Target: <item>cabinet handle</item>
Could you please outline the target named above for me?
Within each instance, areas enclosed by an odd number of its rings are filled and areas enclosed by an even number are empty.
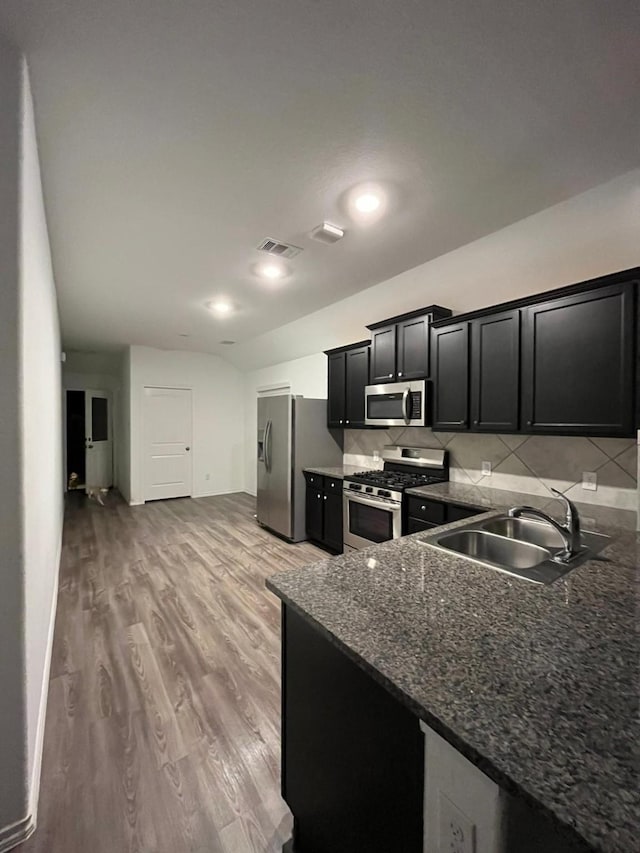
[[[393,378],[393,374],[389,374],[388,377],[388,378],[392,379],[390,378]]]
[[[478,425],[478,420],[474,420],[474,425]]]
[[[319,499],[321,498],[321,494],[318,494],[317,497]]]
[[[327,496],[325,494],[324,498],[325,502],[327,500]]]
[[[527,421],[527,426],[530,427],[532,426],[532,421]]]
[[[350,423],[349,419],[348,419],[344,422],[347,424],[348,424]]]
[[[400,377],[404,374],[402,372],[398,372],[398,377]]]

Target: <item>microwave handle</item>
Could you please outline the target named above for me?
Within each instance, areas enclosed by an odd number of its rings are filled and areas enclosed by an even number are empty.
[[[404,390],[402,398],[402,410],[403,418],[406,424],[409,424],[410,420],[409,413],[409,403],[410,389],[408,388]]]

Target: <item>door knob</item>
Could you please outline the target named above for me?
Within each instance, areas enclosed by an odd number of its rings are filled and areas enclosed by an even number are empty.
[[[88,447],[88,449],[93,449],[93,444],[90,444],[86,447]]]
[[[188,445],[186,448],[186,451],[190,451],[190,447]]]

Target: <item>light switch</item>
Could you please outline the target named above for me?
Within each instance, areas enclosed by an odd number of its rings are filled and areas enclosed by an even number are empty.
[[[482,461],[482,475],[485,476],[491,476],[492,470],[492,466],[490,461]]]
[[[594,472],[583,472],[582,477],[582,487],[584,490],[597,491],[597,474]]]

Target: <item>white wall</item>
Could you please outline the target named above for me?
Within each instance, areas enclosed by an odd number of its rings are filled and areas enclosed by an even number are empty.
[[[32,775],[31,798],[33,805],[39,783],[41,753],[56,602],[63,516],[61,409],[60,384],[60,337],[57,301],[42,190],[32,101],[27,70],[24,66],[20,229],[21,233],[20,252],[22,419],[23,440],[22,445],[23,472],[22,487],[26,630],[28,766]]]
[[[136,346],[130,348],[130,394],[130,502],[136,504],[144,501],[142,428],[142,410],[143,388],[147,386],[187,387],[193,390],[193,497],[243,491],[244,388],[242,374],[232,365],[215,355],[178,351],[168,351]]]
[[[28,777],[27,762],[24,623],[24,583],[22,553],[22,517],[20,491],[22,478],[19,406],[19,218],[19,167],[20,153],[21,71],[19,54],[0,36],[0,373],[0,458],[2,487],[0,491],[0,683],[3,687],[0,691],[0,850],[9,833],[8,826],[25,818],[28,812]]]
[[[17,51],[0,37],[0,270],[0,456],[2,488],[0,492],[0,760],[0,850],[28,834],[35,818],[57,584],[62,527],[62,449],[60,391],[60,349],[57,305],[41,185],[32,104],[26,67]]]
[[[257,404],[258,390],[274,385],[290,384],[291,393],[309,398],[327,399],[327,371],[326,356],[321,353],[248,372],[245,376],[244,385],[245,402],[244,407],[244,476],[245,490],[251,494],[256,495],[257,464],[256,459],[257,421]]]
[[[121,400],[120,451],[117,455],[117,479],[119,490],[126,501],[131,503],[131,353],[129,347],[122,356],[121,375]]]

